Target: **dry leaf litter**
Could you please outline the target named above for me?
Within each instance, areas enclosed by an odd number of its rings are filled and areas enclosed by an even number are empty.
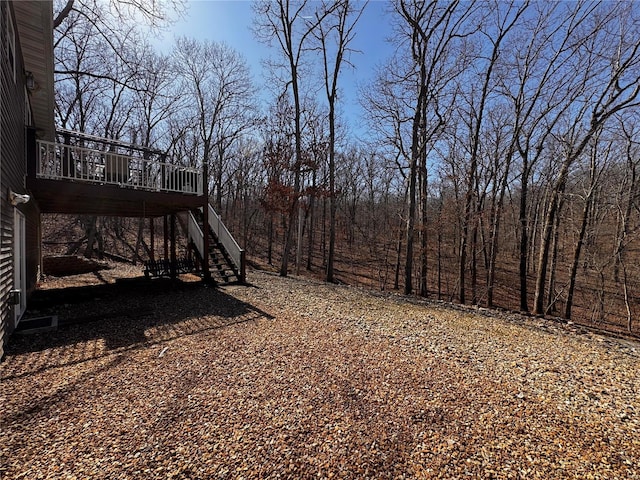
[[[14,335],[0,370],[0,478],[194,479],[313,478],[588,478],[613,479],[640,478],[640,344],[607,337],[538,319],[453,308],[440,304],[259,272],[249,272],[250,286],[207,288],[195,282],[170,291],[146,289],[57,308],[60,317],[79,321],[39,335]]]

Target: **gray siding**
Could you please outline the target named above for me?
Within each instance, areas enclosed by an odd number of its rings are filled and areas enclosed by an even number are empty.
[[[15,45],[16,69],[15,82],[9,63],[7,30],[5,24],[11,4],[5,0],[0,0],[0,13],[2,25],[0,37],[1,52],[0,71],[0,200],[1,207],[0,222],[0,357],[3,353],[8,336],[14,328],[13,307],[8,304],[8,295],[13,286],[13,234],[14,208],[8,200],[7,195],[10,188],[19,193],[25,193],[26,158],[25,137],[25,105],[22,57],[17,36]],[[27,251],[29,257],[40,248],[37,243],[38,217],[35,204],[31,202],[20,208],[27,218]],[[27,269],[27,283],[30,289],[35,288],[38,254],[35,259],[29,258]]]

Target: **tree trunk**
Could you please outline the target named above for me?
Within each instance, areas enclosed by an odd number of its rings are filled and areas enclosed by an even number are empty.
[[[426,298],[428,295],[427,276],[428,262],[428,249],[427,239],[428,241],[427,228],[428,214],[427,209],[428,205],[427,186],[428,188],[427,181],[428,183],[426,164],[420,169],[420,205],[421,217],[420,240],[420,252],[421,263],[419,289],[419,295]]]
[[[477,286],[478,275],[477,270],[477,253],[478,249],[477,245],[478,243],[477,239],[478,235],[478,225],[477,220],[474,219],[474,223],[471,236],[471,244],[470,248],[471,252],[471,292],[472,304],[475,305],[478,303]]]
[[[401,224],[398,229],[398,236],[396,246],[396,259],[394,281],[394,289],[399,291],[399,281],[401,265],[402,244],[403,234],[403,229]]]
[[[558,213],[555,220],[553,230],[553,237],[551,261],[549,269],[549,277],[547,293],[548,303],[545,309],[545,314],[556,311],[556,307],[557,297],[555,289],[557,268],[558,261],[559,243],[560,222],[561,222],[560,216]],[[561,199],[558,211],[560,212],[562,209],[563,200]]]
[[[309,271],[312,269],[313,262],[312,260],[314,248],[315,222],[315,196],[311,195],[309,198],[308,217],[309,221],[308,236],[308,249],[306,269]],[[313,186],[315,187],[316,180],[315,179],[315,171],[314,173]]]
[[[520,310],[524,312],[528,312],[528,288],[527,283],[528,267],[527,263],[529,253],[528,249],[529,243],[528,234],[527,211],[528,179],[529,173],[525,155],[523,159],[523,169],[521,181],[521,192],[519,206],[520,240],[519,259],[520,295]]]
[[[134,266],[140,258],[139,251],[142,241],[143,243],[144,223],[144,218],[142,217],[138,219],[138,226],[136,244],[135,249],[135,253],[133,262]]]
[[[459,269],[458,282],[459,293],[458,297],[461,304],[466,303],[465,290],[465,282],[467,258],[467,248],[468,224],[470,213],[470,204],[471,200],[470,195],[472,194],[468,189],[467,198],[465,201],[465,211],[463,215],[462,224],[460,235]]]
[[[273,214],[269,214],[268,227],[267,235],[268,239],[267,252],[267,261],[269,265],[273,265],[273,245],[274,229],[273,227],[274,223]]]
[[[544,290],[549,259],[549,248],[551,244],[554,223],[556,217],[559,213],[560,197],[563,195],[566,182],[566,177],[570,166],[576,155],[567,155],[559,173],[556,181],[552,187],[550,201],[546,212],[540,246],[536,282],[536,286],[534,302],[534,314],[541,315],[545,313],[544,297]]]
[[[536,281],[536,285],[534,301],[534,314],[541,315],[545,312],[544,303],[544,287],[546,280],[546,276],[549,257],[549,247],[551,242],[553,230],[553,224],[555,219],[557,204],[555,197],[558,193],[554,193],[546,215],[541,244],[540,247]]]
[[[629,230],[628,225],[634,203],[635,197],[633,193],[636,189],[637,173],[636,166],[632,161],[632,157],[629,151],[629,145],[628,147],[627,158],[628,172],[631,176],[626,193],[626,201],[624,209],[624,213],[619,213],[619,225],[614,255],[614,280],[619,284],[619,276],[620,266],[623,260],[624,243]]]
[[[512,157],[511,150],[507,156],[504,174],[501,180],[497,199],[492,203],[491,222],[491,228],[489,244],[489,261],[487,279],[487,304],[489,308],[493,307],[493,300],[494,286],[496,278],[496,268],[499,245],[498,245],[504,198],[506,192]]]
[[[96,224],[97,220],[97,216],[92,216],[87,219],[85,226],[85,230],[87,239],[87,246],[85,252],[85,257],[91,259],[93,256],[94,245],[96,241],[97,231],[97,226]]]
[[[407,197],[407,217],[405,233],[405,259],[404,282],[404,294],[411,294],[413,290],[412,285],[413,252],[414,232],[416,204],[417,156],[412,154],[409,167],[409,187]]]
[[[633,317],[630,305],[628,286],[626,265],[622,262],[623,278],[623,291],[627,317],[627,331],[629,334],[633,334],[632,325]]]
[[[329,237],[327,258],[326,277],[326,282],[334,282],[335,245],[336,241],[336,218],[337,210],[335,184],[335,153],[334,148],[330,148],[329,155]],[[333,114],[330,117],[330,138],[335,135],[335,128]]]
[[[592,196],[590,192],[586,199],[582,214],[581,223],[578,239],[575,248],[570,271],[569,284],[565,309],[564,316],[567,320],[571,318],[577,271],[579,263],[582,248],[586,232],[591,201]]]
[[[296,251],[296,275],[300,275],[300,271],[302,262],[303,251],[303,241],[305,218],[304,205],[304,201],[299,201],[298,204],[297,234]]]

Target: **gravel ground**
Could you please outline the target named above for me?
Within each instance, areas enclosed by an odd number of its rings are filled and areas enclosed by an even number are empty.
[[[173,290],[132,287],[116,295],[56,307],[63,320],[73,322],[51,333],[12,336],[5,361],[0,366],[0,478],[102,478],[106,479],[171,478],[581,478],[640,478],[640,345],[537,319],[452,308],[443,305],[263,273],[249,272],[250,286],[205,287],[197,283],[185,283]]]

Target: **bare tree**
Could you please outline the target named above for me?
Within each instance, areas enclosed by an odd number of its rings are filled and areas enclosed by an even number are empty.
[[[290,205],[290,197],[294,195],[293,189],[290,183],[290,177],[295,166],[292,165],[295,151],[294,140],[293,109],[288,96],[280,96],[270,108],[264,122],[262,122],[261,132],[263,139],[262,165],[266,173],[266,179],[260,202],[267,215],[267,262],[271,265],[273,261],[273,247],[276,230],[275,223],[276,217],[281,217],[284,224]],[[283,252],[286,248],[286,231],[283,246]]]
[[[336,103],[338,99],[338,84],[341,70],[344,64],[351,65],[348,59],[348,54],[353,51],[350,46],[355,36],[355,28],[368,2],[361,3],[357,8],[348,0],[341,0],[337,2],[323,1],[321,11],[316,11],[315,16],[318,27],[314,32],[314,36],[319,45],[319,50],[322,57],[322,66],[324,82],[324,89],[328,105],[329,134],[328,138],[329,214],[329,239],[326,269],[326,279],[329,283],[334,281],[334,265],[336,234],[335,166],[336,144]]]
[[[253,88],[248,66],[245,59],[236,51],[226,44],[208,41],[200,41],[183,37],[178,39],[174,53],[174,68],[180,75],[181,91],[192,100],[186,108],[196,127],[200,143],[198,156],[206,170],[213,170],[214,188],[219,198],[224,170],[225,153],[232,142],[238,138],[239,134],[254,122],[249,113],[253,98]]]
[[[145,57],[138,54],[141,50],[148,52],[148,47],[142,39],[140,25],[144,24],[152,28],[161,28],[170,22],[173,15],[183,8],[184,2],[180,0],[152,3],[135,0],[124,2],[105,2],[94,0],[69,0],[54,2],[54,41],[56,96],[56,114],[59,126],[117,139],[132,133],[137,129],[130,124],[135,105],[132,93],[138,88],[137,81],[143,75],[141,61]],[[96,241],[101,252],[104,244],[100,226],[108,223],[93,216],[82,219],[82,224],[86,226],[87,249],[85,254],[91,257]],[[137,141],[137,134],[128,140]]]
[[[453,60],[459,52],[456,48],[473,27],[465,23],[474,10],[474,3],[449,2],[441,4],[401,0],[393,4],[397,33],[396,38],[402,58],[391,59],[385,68],[379,72],[376,87],[366,97],[367,110],[372,119],[382,120],[384,126],[377,129],[397,151],[397,160],[404,159],[409,163],[406,171],[408,186],[405,237],[405,247],[404,291],[408,294],[413,291],[414,238],[419,201],[423,207],[421,211],[426,212],[427,153],[429,147],[441,132],[452,104],[452,96],[447,97],[447,85],[463,69],[461,64]],[[421,274],[421,294],[426,295],[426,262],[422,262],[423,270]],[[421,252],[426,253],[426,236],[423,236]],[[404,171],[404,166],[398,163],[399,168]],[[424,225],[419,231],[426,232]]]
[[[640,105],[638,98],[640,94],[640,37],[633,11],[628,4],[605,4],[594,7],[583,27],[576,32],[580,39],[576,46],[574,69],[581,69],[582,81],[577,87],[581,94],[573,105],[571,118],[561,137],[565,145],[564,157],[556,179],[552,187],[552,197],[545,214],[537,271],[534,312],[541,315],[545,311],[544,296],[544,286],[546,277],[553,224],[558,213],[559,200],[566,186],[567,176],[572,165],[583,153],[595,135],[612,116],[629,108]]]
[[[640,196],[638,189],[640,162],[640,155],[638,139],[638,120],[636,115],[625,115],[616,117],[617,130],[622,144],[622,155],[623,161],[620,174],[613,176],[619,181],[615,192],[616,204],[616,235],[613,253],[614,261],[614,269],[613,276],[616,283],[620,281],[620,268],[624,262],[629,235],[634,231],[632,216],[633,211],[637,206]]]
[[[134,88],[129,83],[127,78],[121,78],[116,67],[117,63],[129,64],[129,69],[133,71],[137,70],[136,57],[130,53],[136,50],[144,43],[141,36],[141,25],[157,30],[167,26],[184,11],[185,0],[170,0],[149,2],[141,0],[118,1],[114,0],[105,1],[97,0],[61,0],[54,3],[54,51],[58,55],[66,55],[70,37],[77,37],[78,28],[90,32],[89,44],[94,46],[89,53],[93,62],[73,65],[57,63],[55,71],[57,75],[98,79],[108,79],[127,88]]]
[[[170,119],[181,107],[179,103],[181,96],[178,91],[173,72],[173,66],[170,56],[157,53],[149,46],[142,45],[138,50],[140,70],[138,75],[133,79],[134,93],[134,106],[133,115],[135,123],[131,127],[135,136],[131,141],[144,147],[150,148],[167,149],[170,145],[170,136],[163,135],[169,130],[168,124]]]
[[[134,52],[130,47],[129,40],[137,37],[138,32],[134,26],[122,25],[120,30],[112,36],[108,46],[105,39],[96,35],[96,24],[92,19],[73,10],[65,18],[54,35],[55,49],[56,114],[58,124],[63,127],[115,139],[121,138],[125,133],[134,104],[129,86],[139,73]],[[105,221],[101,221],[95,216],[81,217],[81,223],[85,228],[86,243],[85,256],[92,257],[96,242],[102,255],[104,244],[100,225],[105,225]],[[96,73],[91,76],[82,74],[86,69]],[[109,45],[117,46],[117,54]]]
[[[102,24],[105,28],[101,29],[101,33],[107,36],[110,32],[110,22],[121,23],[132,19],[142,20],[152,28],[162,28],[173,19],[173,14],[183,12],[185,7],[185,0],[163,0],[150,2],[143,0],[110,0],[106,2],[101,2],[97,0],[55,0],[55,12],[53,24],[54,29],[58,29],[67,18],[75,12],[80,14],[97,24]]]
[[[284,276],[288,275],[288,262],[292,242],[300,192],[300,167],[303,156],[302,123],[302,109],[303,101],[301,89],[301,70],[303,66],[303,55],[308,48],[313,33],[324,19],[332,10],[325,10],[316,15],[311,8],[311,2],[307,0],[296,2],[288,0],[271,0],[253,2],[254,14],[254,31],[258,39],[268,45],[276,44],[283,59],[283,63],[271,63],[272,73],[277,77],[282,74],[280,85],[284,93],[290,90],[293,98],[295,150],[293,192],[290,204],[285,239],[285,243],[279,275]]]
[[[569,274],[569,283],[565,308],[564,317],[568,319],[571,318],[578,266],[581,256],[583,246],[587,232],[587,227],[599,184],[603,173],[610,159],[613,146],[612,142],[608,142],[608,144],[603,150],[601,147],[601,131],[595,133],[591,144],[589,148],[586,181],[583,186],[581,198],[584,204],[582,211],[579,230]]]
[[[480,90],[476,94],[477,98],[469,100],[469,110],[468,114],[470,134],[469,143],[469,167],[467,173],[464,216],[462,222],[459,271],[459,299],[461,303],[465,303],[465,274],[467,266],[467,248],[469,237],[469,228],[472,222],[474,192],[477,188],[476,181],[480,153],[481,137],[486,106],[495,84],[493,76],[499,57],[503,42],[512,29],[516,26],[528,8],[529,2],[520,3],[513,1],[507,4],[499,2],[494,3],[488,12],[488,16],[495,19],[495,25],[489,23],[479,29],[489,48],[486,56],[486,61],[480,61]],[[474,258],[472,265],[472,303],[477,303],[476,284],[477,280],[475,256],[477,229],[477,223],[473,222],[472,246]]]
[[[520,159],[518,200],[519,222],[519,255],[520,309],[528,312],[528,282],[530,247],[535,237],[537,223],[531,220],[530,188],[538,163],[545,153],[545,147],[556,126],[579,93],[572,88],[581,69],[567,68],[574,53],[573,47],[577,31],[589,16],[594,6],[592,2],[581,1],[570,4],[556,3],[532,3],[532,16],[522,23],[516,41],[505,45],[502,64],[508,75],[501,75],[501,94],[511,106],[513,121],[512,140],[508,151],[517,153]]]

